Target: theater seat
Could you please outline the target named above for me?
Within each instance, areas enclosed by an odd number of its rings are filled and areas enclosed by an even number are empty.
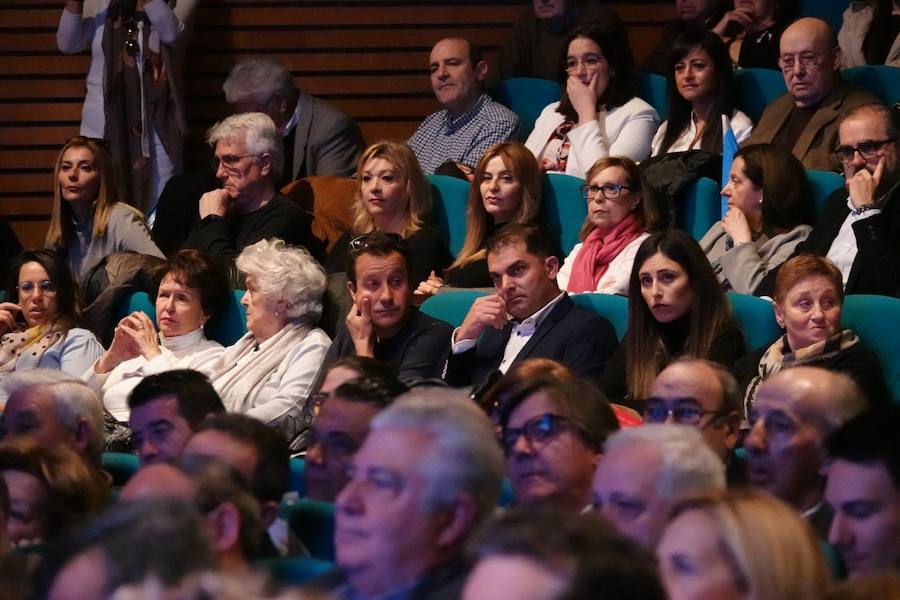
[[[253,566],[266,572],[270,573],[277,582],[285,586],[299,586],[335,568],[332,562],[306,558],[277,558],[264,560],[255,561]]]
[[[691,184],[685,191],[681,199],[680,207],[676,209],[676,223],[678,228],[687,232],[696,240],[700,240],[703,236],[715,222],[721,219],[721,204],[720,187],[715,180],[703,177]]]
[[[728,296],[731,303],[732,313],[738,322],[744,336],[747,350],[751,351],[770,344],[781,335],[782,331],[775,319],[773,304],[765,299],[747,294],[740,294],[729,291]]]
[[[246,333],[246,308],[240,303],[245,290],[234,290],[217,317],[211,320],[207,328],[208,337],[227,347],[233,344]]]
[[[821,214],[828,198],[835,190],[843,187],[845,182],[844,178],[839,174],[827,171],[807,169],[806,173],[810,185],[817,216]]]
[[[562,252],[563,258],[568,255],[579,241],[579,233],[584,220],[587,215],[587,204],[582,196],[581,187],[584,183],[584,179],[564,174],[551,173],[543,176],[543,210],[544,222],[549,228],[554,237],[554,241],[558,249]]]
[[[884,65],[865,65],[847,69],[841,72],[843,79],[867,90],[878,97],[884,103],[890,105],[900,101],[900,67],[896,67]]]
[[[104,452],[101,456],[101,468],[111,475],[114,485],[118,487],[123,486],[140,467],[139,459],[135,454],[112,452]]]
[[[304,498],[281,508],[281,515],[287,522],[292,532],[297,535],[307,548],[313,558],[325,561],[333,562],[335,553],[334,544],[335,508],[333,504]]]
[[[571,297],[576,304],[585,309],[596,313],[609,320],[613,326],[620,342],[623,338],[628,325],[628,299],[624,296],[596,293],[573,294]]]
[[[842,326],[854,330],[859,336],[878,356],[886,382],[894,402],[900,403],[900,299],[885,296],[871,295],[849,295],[845,299],[842,311]]]
[[[451,324],[455,327],[461,325],[472,304],[476,298],[488,294],[482,290],[472,290],[456,289],[434,295],[426,300],[419,308],[423,313]]]
[[[155,309],[154,303],[150,299],[147,293],[142,291],[135,291],[123,297],[117,308],[116,323],[126,316],[137,311],[145,313],[156,326]]]
[[[466,233],[466,208],[470,184],[458,178],[442,175],[429,175],[428,179],[430,183],[433,203],[432,214],[435,223],[447,242],[451,253],[456,256],[462,248]]]
[[[739,69],[734,72],[735,96],[737,103],[737,108],[749,116],[753,122],[757,123],[767,105],[780,96],[787,92],[782,73],[778,70],[754,68]]]
[[[665,76],[655,73],[640,71],[637,74],[638,96],[656,109],[661,121],[666,120],[668,113],[667,80]]]
[[[525,136],[533,130],[535,121],[545,107],[559,100],[562,94],[560,86],[556,82],[544,79],[523,77],[504,80],[493,85],[486,91],[493,99],[516,113],[520,120]]]

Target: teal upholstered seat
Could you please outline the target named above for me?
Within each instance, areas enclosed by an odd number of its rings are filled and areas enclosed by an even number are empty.
[[[533,130],[535,121],[545,107],[554,102],[558,101],[562,95],[560,87],[556,82],[544,79],[523,77],[504,80],[492,85],[488,90],[488,94],[496,101],[506,106],[518,116],[526,135]]]

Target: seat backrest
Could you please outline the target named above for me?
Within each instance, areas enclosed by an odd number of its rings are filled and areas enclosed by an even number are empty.
[[[326,241],[328,251],[333,245],[351,226],[353,219],[353,205],[358,184],[355,180],[336,176],[311,176],[302,180],[294,181],[283,187],[282,193],[314,216],[311,226],[312,233],[318,238]]]
[[[433,206],[432,211],[434,222],[446,240],[451,253],[456,257],[461,249],[465,240],[466,230],[466,210],[470,185],[469,183],[458,178],[442,175],[429,175],[428,179],[431,184]]]
[[[890,105],[900,101],[900,67],[881,65],[863,65],[844,70],[841,74],[844,80],[863,88],[875,95],[884,103]]]
[[[456,289],[436,294],[429,298],[420,306],[420,310],[425,314],[444,321],[456,327],[460,326],[475,299],[488,293],[481,290],[470,290]]]
[[[704,177],[698,179],[687,188],[683,194],[680,208],[677,212],[677,227],[689,233],[695,240],[700,240],[703,236],[715,222],[721,219],[721,203],[720,188],[715,180]]]
[[[771,69],[748,68],[736,70],[734,74],[735,92],[735,97],[737,101],[737,108],[749,116],[754,123],[758,122],[760,117],[767,105],[780,96],[787,92],[782,72]]]
[[[147,315],[156,326],[155,307],[154,302],[150,299],[148,293],[141,291],[133,291],[122,298],[117,307],[115,323],[117,324],[121,319],[133,312],[140,311]]]
[[[533,130],[535,121],[543,109],[550,104],[559,100],[562,94],[560,86],[556,82],[544,79],[523,77],[504,80],[493,85],[486,91],[494,100],[504,105],[517,114],[526,135]]]
[[[638,91],[637,95],[656,109],[661,121],[666,119],[669,111],[667,92],[667,80],[665,76],[653,72],[638,71],[637,76]]]
[[[585,181],[580,178],[564,174],[550,173],[543,176],[542,209],[544,220],[554,237],[554,242],[565,258],[579,241],[579,232],[587,214],[587,206],[580,190]]]
[[[623,338],[628,326],[628,299],[624,296],[595,293],[574,294],[571,297],[575,303],[585,309],[590,310],[606,318],[613,326],[620,342]]]
[[[215,318],[211,320],[207,328],[207,336],[212,339],[227,347],[233,344],[247,332],[246,325],[246,308],[240,303],[245,290],[232,290],[221,312]]]
[[[271,574],[278,583],[287,586],[299,586],[334,569],[333,563],[317,559],[285,557],[260,560],[254,562],[254,567]]]
[[[101,465],[103,470],[110,474],[114,485],[118,487],[124,486],[133,474],[137,472],[140,467],[139,459],[137,455],[129,453],[109,452],[104,452],[101,456]]]
[[[290,528],[300,539],[309,551],[311,556],[316,559],[333,562],[335,554],[334,542],[335,510],[334,504],[303,498],[281,508],[282,515],[287,522]]]
[[[773,304],[769,301],[752,295],[729,292],[728,297],[731,304],[732,313],[737,321],[743,333],[747,349],[751,351],[770,344],[783,333],[775,318]]]
[[[828,22],[832,29],[836,32],[840,29],[843,21],[843,13],[849,4],[847,0],[799,0],[796,6],[798,16],[808,16],[820,18]]]
[[[845,297],[841,320],[843,327],[854,330],[865,344],[878,356],[884,376],[894,402],[900,403],[900,299],[885,296],[869,295],[850,295]]]
[[[845,180],[841,175],[832,172],[820,170],[807,169],[806,172],[810,186],[817,216],[821,214],[828,198],[835,190],[844,186]]]

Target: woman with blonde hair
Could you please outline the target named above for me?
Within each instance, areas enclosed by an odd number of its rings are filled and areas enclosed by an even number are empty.
[[[45,247],[54,250],[66,258],[76,280],[80,281],[104,258],[113,252],[130,251],[165,258],[151,238],[141,213],[118,200],[115,168],[112,158],[100,141],[78,135],[67,141],[57,159],[54,171],[54,193],[50,224],[45,240]]]
[[[357,170],[358,188],[353,208],[353,222],[351,228],[336,241],[325,262],[326,271],[330,274],[345,272],[350,242],[358,237],[377,231],[399,235],[406,240],[412,260],[409,266],[410,281],[424,281],[432,270],[441,272],[451,259],[447,246],[440,233],[430,222],[432,205],[430,187],[412,151],[406,143],[388,140],[379,142],[367,148],[360,158]]]
[[[536,224],[541,208],[541,174],[533,154],[523,145],[512,142],[505,142],[491,146],[478,161],[469,191],[466,213],[466,236],[460,252],[441,278],[434,273],[419,285],[416,294],[432,295],[443,285],[462,288],[492,287],[493,283],[487,269],[485,245],[488,239],[508,223]]]
[[[813,530],[791,507],[763,492],[750,489],[739,489],[697,497],[682,502],[675,507],[657,549],[663,582],[671,600],[710,598],[721,600],[806,600],[818,598],[829,589],[830,573]]]

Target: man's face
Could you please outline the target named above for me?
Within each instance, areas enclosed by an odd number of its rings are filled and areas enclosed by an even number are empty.
[[[566,10],[570,0],[533,0],[533,4],[535,15],[538,19],[545,19],[560,18],[565,15]]]
[[[834,517],[829,534],[829,541],[839,552],[851,576],[879,570],[900,568],[900,491],[882,462],[858,463],[837,459],[830,466],[825,494],[825,499],[834,511]]]
[[[851,162],[843,165],[844,174],[848,180],[863,168],[873,174],[879,163],[883,161],[883,172],[878,191],[882,193],[891,187],[900,175],[898,171],[898,148],[900,148],[900,141],[890,142],[886,124],[881,117],[870,112],[865,112],[842,122],[839,131],[839,145],[857,149],[860,144],[886,142],[877,146],[877,152],[872,156],[867,158],[862,156],[858,151],[854,152]]]
[[[216,142],[215,156],[218,161],[216,176],[222,183],[224,188],[234,200],[239,200],[244,197],[253,195],[269,177],[271,170],[270,160],[268,155],[257,156],[250,154],[243,139],[223,139]]]
[[[749,416],[751,428],[744,442],[748,454],[749,478],[751,485],[761,488],[800,510],[807,509],[820,499],[822,478],[820,472],[822,462],[821,445],[823,434],[812,421],[811,416],[817,408],[813,399],[807,397],[807,381],[784,376],[771,379],[761,385],[753,408]]]
[[[661,458],[655,449],[637,444],[626,444],[606,452],[599,464],[593,479],[592,492],[594,509],[606,518],[623,534],[633,539],[647,549],[655,549],[671,509],[669,502],[657,493],[656,484],[661,466]]]
[[[708,0],[676,0],[676,12],[680,20],[691,22],[698,21],[705,17],[709,9],[709,4]]]
[[[173,396],[167,395],[155,399],[130,411],[129,425],[132,431],[132,438],[142,465],[174,461],[180,456],[193,432],[188,422],[180,412],[177,399]]]
[[[558,295],[559,291],[556,282],[556,276],[559,268],[558,259],[552,256],[542,259],[528,252],[524,242],[518,241],[499,248],[488,254],[487,259],[488,269],[498,295],[505,301],[507,312],[518,320],[528,318]]]
[[[471,62],[468,44],[464,39],[443,39],[435,45],[430,54],[429,63],[431,84],[438,102],[454,116],[459,116],[472,106],[481,93],[481,83],[487,74],[487,66],[483,61],[473,66]]]
[[[410,306],[410,293],[406,262],[400,252],[392,252],[384,257],[363,253],[357,257],[355,267],[356,285],[349,286],[351,295],[358,308],[365,298],[371,303],[371,321],[379,337],[389,337],[398,331],[404,324],[408,315]]]
[[[219,460],[237,469],[248,484],[252,487],[254,483],[258,457],[256,449],[249,444],[237,439],[226,433],[211,429],[207,429],[197,433],[190,438],[184,449],[184,456],[200,456]]]
[[[57,414],[54,400],[49,391],[44,386],[34,386],[18,390],[9,397],[4,412],[6,430],[5,435],[11,437],[19,435],[28,436],[35,440],[39,445],[49,448],[59,444],[67,446],[77,453],[82,453],[83,449],[78,446],[75,434],[64,426]]]
[[[479,560],[467,580],[462,595],[462,600],[544,600],[562,597],[568,586],[568,582],[564,576],[536,560],[524,556],[506,555],[493,555]]]
[[[335,535],[336,561],[348,574],[355,587],[366,597],[378,595],[414,580],[431,566],[439,552],[441,527],[448,515],[426,513],[425,501],[431,486],[425,475],[433,442],[427,433],[405,429],[385,429],[371,432],[352,460],[349,480],[337,498]]]
[[[11,542],[15,545],[21,545],[25,546],[42,542],[47,536],[55,533],[48,530],[49,525],[47,517],[49,498],[49,490],[45,484],[32,474],[17,470],[7,469],[0,473],[9,492],[10,511],[7,521],[7,531]]]
[[[311,425],[304,471],[304,477],[307,496],[312,499],[333,502],[347,480],[346,470],[354,454],[365,439],[371,420],[378,413],[378,408],[371,404],[346,400],[338,396],[333,395],[323,402]]]
[[[507,472],[517,499],[523,503],[551,503],[579,511],[589,503],[589,491],[592,477],[598,461],[599,453],[586,445],[571,422],[558,405],[542,390],[525,399],[510,415],[504,434],[504,444],[507,455]]]
[[[797,107],[804,108],[816,107],[833,88],[839,57],[829,46],[826,36],[822,35],[805,20],[788,27],[782,35],[780,42],[780,57],[785,84],[795,101]],[[787,64],[793,65],[790,69]]]
[[[695,426],[699,428],[707,444],[724,460],[737,442],[738,433],[737,428],[740,418],[735,411],[732,415],[722,414],[723,391],[717,374],[708,366],[702,363],[675,363],[664,369],[657,377],[651,389],[651,396],[646,405],[645,416],[665,410],[672,412],[662,421],[646,418],[650,422],[678,423]]]

